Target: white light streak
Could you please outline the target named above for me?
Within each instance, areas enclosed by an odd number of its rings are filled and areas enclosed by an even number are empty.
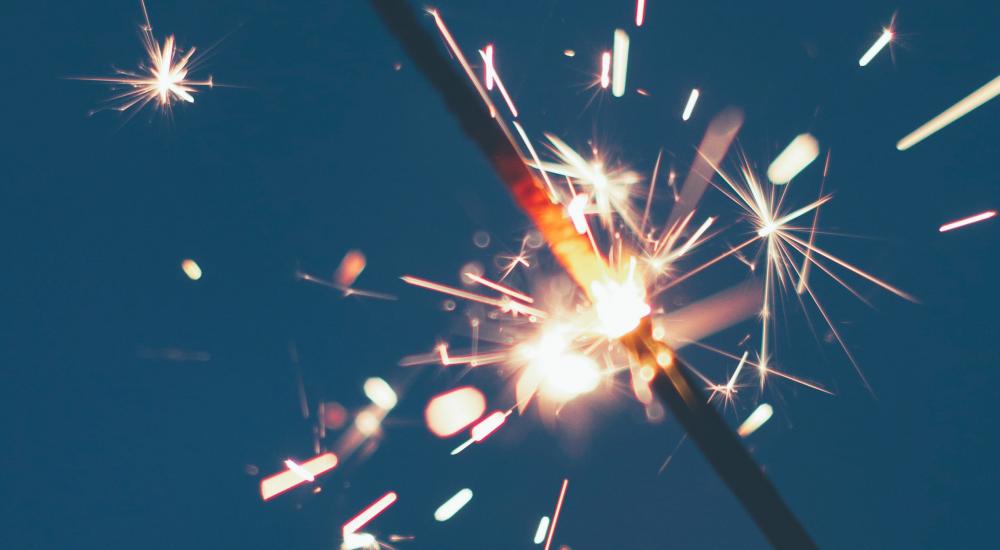
[[[805,133],[797,136],[774,160],[768,168],[767,175],[771,182],[778,185],[787,183],[819,156],[819,143],[811,134]]]
[[[434,513],[434,519],[440,522],[444,522],[450,519],[468,503],[473,497],[473,492],[467,488],[463,488],[437,508]]]
[[[485,85],[487,90],[492,90],[494,86],[495,70],[493,64],[493,45],[491,44],[486,46],[485,51],[483,54],[483,58],[485,63],[485,77],[484,75]]]
[[[695,106],[700,95],[699,89],[695,88],[692,90],[682,115],[682,120],[687,121],[689,120],[693,112]]]
[[[623,29],[616,29],[614,33],[613,52],[613,60],[612,93],[614,97],[622,97],[625,92],[627,72],[629,48],[629,36]],[[603,85],[603,75],[602,77],[602,87]]]
[[[297,475],[305,481],[310,482],[316,481],[314,475],[295,462],[291,459],[287,459],[283,462],[289,470]]]
[[[377,377],[373,377],[368,379],[364,382],[363,389],[365,394],[375,405],[384,410],[388,411],[395,407],[398,401],[397,395],[390,385],[383,379]]]
[[[350,535],[355,533],[390,506],[397,500],[397,494],[394,492],[389,492],[363,510],[356,516],[343,526],[342,531],[345,540]]]
[[[909,134],[900,140],[897,144],[897,149],[901,151],[906,150],[960,118],[1000,94],[1000,75],[992,80]]]
[[[864,67],[891,41],[894,35],[890,29],[884,29],[883,32],[877,40],[865,53],[859,60],[859,66]]]
[[[939,232],[946,232],[991,218],[997,216],[997,212],[991,210],[952,222],[943,225],[939,228]]]
[[[540,520],[533,539],[533,544],[540,544],[544,542],[548,529],[550,521],[549,516],[543,516]]]
[[[606,89],[609,87],[611,80],[610,74],[612,57],[610,52],[603,52],[601,58],[601,62],[600,85],[602,89]]]
[[[645,8],[646,0],[637,0],[635,22],[637,27],[641,27],[644,22]]]
[[[773,413],[773,409],[769,404],[764,403],[754,410],[738,428],[737,433],[742,437],[746,437],[752,434],[766,422],[770,419]]]

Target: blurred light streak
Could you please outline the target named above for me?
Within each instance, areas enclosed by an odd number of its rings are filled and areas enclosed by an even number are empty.
[[[767,170],[767,176],[772,183],[780,185],[788,183],[800,172],[817,158],[819,153],[819,143],[811,134],[805,133],[796,136],[782,152],[776,157]]]
[[[859,66],[864,67],[891,41],[894,35],[890,29],[886,28],[876,41],[865,53],[859,60]]]
[[[390,385],[381,378],[373,377],[368,379],[364,382],[363,389],[364,393],[372,402],[383,410],[388,411],[394,408],[398,401],[397,395]]]
[[[996,216],[997,212],[991,210],[952,222],[943,225],[939,228],[939,232],[946,232],[991,218]]]
[[[714,167],[718,166],[726,154],[731,144],[743,123],[743,114],[741,110],[729,108],[723,111],[711,121],[700,144],[696,155],[689,172],[684,181],[675,205],[672,209],[665,225],[669,227],[695,209],[700,199],[715,173]]]
[[[540,520],[533,539],[533,544],[540,544],[544,542],[546,537],[550,521],[549,516],[543,516]]]
[[[900,140],[897,144],[897,149],[901,151],[906,150],[960,118],[1000,94],[1000,75],[992,80],[909,134]]]
[[[436,396],[430,400],[425,410],[425,419],[429,430],[437,437],[449,437],[459,432],[481,417],[486,407],[486,401],[482,392],[472,386],[467,386],[454,389]]]
[[[574,197],[566,207],[567,212],[578,234],[585,234],[588,230],[588,225],[585,216],[585,209],[589,201],[589,194],[583,193]]]
[[[752,434],[771,418],[773,413],[773,409],[769,404],[765,403],[757,407],[738,428],[737,433],[742,437],[746,437]]]
[[[575,57],[576,54],[574,50],[570,49],[566,49],[563,53],[566,57]]]
[[[376,538],[369,533],[351,533],[344,536],[343,542],[341,546],[341,550],[365,550],[374,548],[378,548]]]
[[[533,303],[534,299],[507,286],[491,281],[471,272],[465,272],[464,276],[477,283],[517,299],[529,303]]]
[[[181,267],[186,276],[191,280],[196,281],[202,277],[202,271],[199,265],[192,259],[184,259],[181,264]]]
[[[493,65],[493,45],[491,44],[486,46],[483,56],[485,65],[485,77],[484,75],[485,85],[487,90],[492,90],[494,86],[495,71]]]
[[[349,535],[354,534],[390,506],[397,500],[397,494],[391,491],[373,503],[344,525],[342,529],[343,537],[346,539]]]
[[[698,89],[694,88],[691,92],[682,115],[682,121],[688,121],[692,115],[693,111],[698,99],[699,99],[700,93]]]
[[[291,459],[287,459],[283,462],[289,470],[297,475],[303,479],[304,481],[311,482],[315,481],[315,477],[307,470],[303,468]]]
[[[444,522],[450,519],[468,503],[473,497],[473,492],[467,488],[463,488],[437,508],[434,513],[434,519],[440,522]]]
[[[518,112],[502,81],[493,64],[492,53],[491,54],[488,62],[490,70],[489,71],[492,76],[492,82],[496,84],[497,89],[500,91],[501,95],[510,109],[512,116],[516,118],[518,116]],[[479,50],[480,55],[486,60],[486,52]]]
[[[609,87],[611,80],[610,74],[611,66],[611,52],[602,52],[601,61],[600,84],[601,88],[606,89]]]
[[[289,463],[293,464],[290,460],[285,462],[289,469],[278,473],[261,480],[260,489],[262,499],[266,501],[292,488],[312,480],[308,476],[314,478],[330,470],[338,464],[338,457],[332,453],[324,453],[301,464],[294,464],[297,468],[293,470]]]
[[[555,509],[546,541],[544,546],[545,550],[549,550],[552,541],[566,493],[568,485],[568,479],[564,479],[562,485]]]
[[[614,97],[622,97],[625,92],[628,62],[629,46],[629,35],[622,29],[617,29],[614,31],[613,54],[613,61],[612,68],[613,72],[612,81],[612,93]],[[602,75],[602,87],[603,85],[603,77]]]
[[[644,22],[645,8],[646,4],[645,0],[637,0],[636,9],[635,23],[637,27],[641,27]]]
[[[476,442],[480,442],[484,440],[497,430],[505,421],[509,414],[502,411],[495,411],[475,425],[471,431],[472,440]]]

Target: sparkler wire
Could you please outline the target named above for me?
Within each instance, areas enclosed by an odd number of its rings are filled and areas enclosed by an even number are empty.
[[[546,192],[536,180],[516,147],[508,130],[495,119],[466,80],[454,70],[439,48],[438,40],[425,30],[416,13],[406,0],[370,0],[374,9],[420,70],[438,92],[465,132],[489,159],[499,177],[508,187],[520,207],[530,216],[545,238],[555,256],[579,285],[589,292],[591,282],[601,280],[607,269],[602,259],[595,256],[586,238],[578,234],[559,206],[551,202]],[[651,381],[652,390],[667,404],[723,480],[745,508],[772,545],[780,549],[808,549],[817,547],[769,480],[716,410],[711,407],[687,367],[674,357]],[[640,361],[652,365],[665,353],[673,357],[667,346],[651,338],[649,318],[621,340]]]

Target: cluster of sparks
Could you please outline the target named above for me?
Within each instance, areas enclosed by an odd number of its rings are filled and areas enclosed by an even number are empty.
[[[517,120],[520,114],[496,67],[497,48],[489,43],[478,50],[482,71],[475,71],[436,10],[430,13],[446,47],[465,72],[499,125],[507,124],[489,96],[496,91],[502,99],[522,145],[524,162],[536,172],[549,200],[561,209],[602,269],[583,290],[574,288],[564,277],[544,271],[544,241],[535,234],[526,235],[516,253],[496,256],[500,267],[494,277],[470,268],[462,272],[458,284],[444,284],[408,274],[403,282],[468,303],[469,349],[455,352],[450,342],[439,342],[430,352],[404,357],[403,367],[436,364],[444,368],[498,367],[513,378],[511,397],[489,399],[472,386],[455,387],[430,399],[425,410],[427,428],[439,438],[450,438],[467,431],[468,437],[450,453],[456,455],[501,429],[516,412],[523,416],[535,402],[541,414],[555,414],[565,403],[601,388],[626,387],[645,408],[648,418],[655,421],[665,413],[648,388],[654,366],[637,363],[619,339],[648,321],[653,337],[675,351],[693,345],[719,353],[733,369],[718,380],[696,371],[711,399],[732,405],[741,389],[756,387],[753,412],[740,423],[736,433],[746,438],[772,417],[773,407],[759,401],[769,380],[776,378],[829,394],[823,386],[777,369],[773,348],[774,317],[782,294],[793,294],[801,305],[811,304],[854,367],[858,366],[809,279],[817,274],[825,275],[865,302],[854,281],[873,285],[902,298],[915,301],[909,294],[817,245],[819,212],[833,197],[823,192],[831,157],[828,151],[816,199],[795,205],[788,192],[796,178],[822,154],[818,139],[806,132],[794,138],[767,168],[765,182],[749,160],[730,151],[743,120],[741,112],[726,111],[712,119],[681,186],[674,169],[661,170],[662,152],[646,178],[591,145],[583,154],[558,136],[546,133],[540,147]],[[302,485],[310,485],[381,435],[381,422],[399,402],[394,387],[381,378],[368,378],[362,389],[370,404],[354,412],[353,423],[337,402],[319,404],[314,457],[304,461],[284,460],[285,469],[260,481],[261,497],[266,501]],[[112,109],[135,112],[152,103],[167,111],[175,102],[194,102],[194,93],[214,82],[189,78],[197,62],[194,48],[182,52],[172,36],[157,42],[143,1],[142,42],[148,59],[133,71],[118,70],[116,76],[84,78],[126,88],[109,100]],[[725,265],[746,269],[752,283],[724,289],[673,311],[659,304],[685,280]],[[614,30],[612,50],[601,52],[594,84],[620,98],[625,95],[630,37],[624,29]],[[908,149],[1000,93],[999,76],[899,141],[898,150]],[[367,505],[342,527],[343,549],[387,546],[362,530],[400,499],[391,490]],[[391,299],[395,296],[354,287],[367,262],[360,251],[350,251],[331,280],[300,272],[299,279],[335,288],[346,296]],[[542,515],[532,541],[550,549],[570,481],[564,479],[551,517]],[[699,213],[699,200],[710,188],[733,203],[736,214],[727,222]],[[707,345],[706,338],[747,321],[758,325],[733,351]],[[432,514],[439,523],[450,520],[473,500],[473,489],[461,488]],[[857,62],[865,68],[895,37],[888,27]],[[997,216],[992,209],[939,227],[942,233]],[[670,189],[668,212],[659,214],[657,184],[662,179]],[[690,121],[702,91],[692,88],[680,119]],[[202,277],[201,266],[187,258],[181,268],[192,281]],[[646,1],[636,1],[635,28],[646,22]],[[329,448],[322,442],[327,430],[343,430],[339,440]],[[672,363],[673,356],[665,352],[655,358],[660,367]],[[413,536],[391,535],[389,542],[411,540]],[[729,155],[738,157],[734,170],[726,167]],[[706,261],[701,251],[716,248]]]

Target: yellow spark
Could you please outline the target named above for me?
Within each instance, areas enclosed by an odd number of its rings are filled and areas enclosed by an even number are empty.
[[[767,175],[770,181],[775,184],[785,184],[791,181],[796,175],[813,161],[819,155],[819,145],[816,139],[808,133],[804,133],[797,136],[774,160],[768,168]]]
[[[896,146],[898,150],[902,151],[906,150],[960,118],[1000,94],[1000,75],[992,80],[909,134],[900,140]]]
[[[859,66],[864,67],[891,41],[894,36],[893,30],[886,28],[876,41],[865,53],[859,60]]]

